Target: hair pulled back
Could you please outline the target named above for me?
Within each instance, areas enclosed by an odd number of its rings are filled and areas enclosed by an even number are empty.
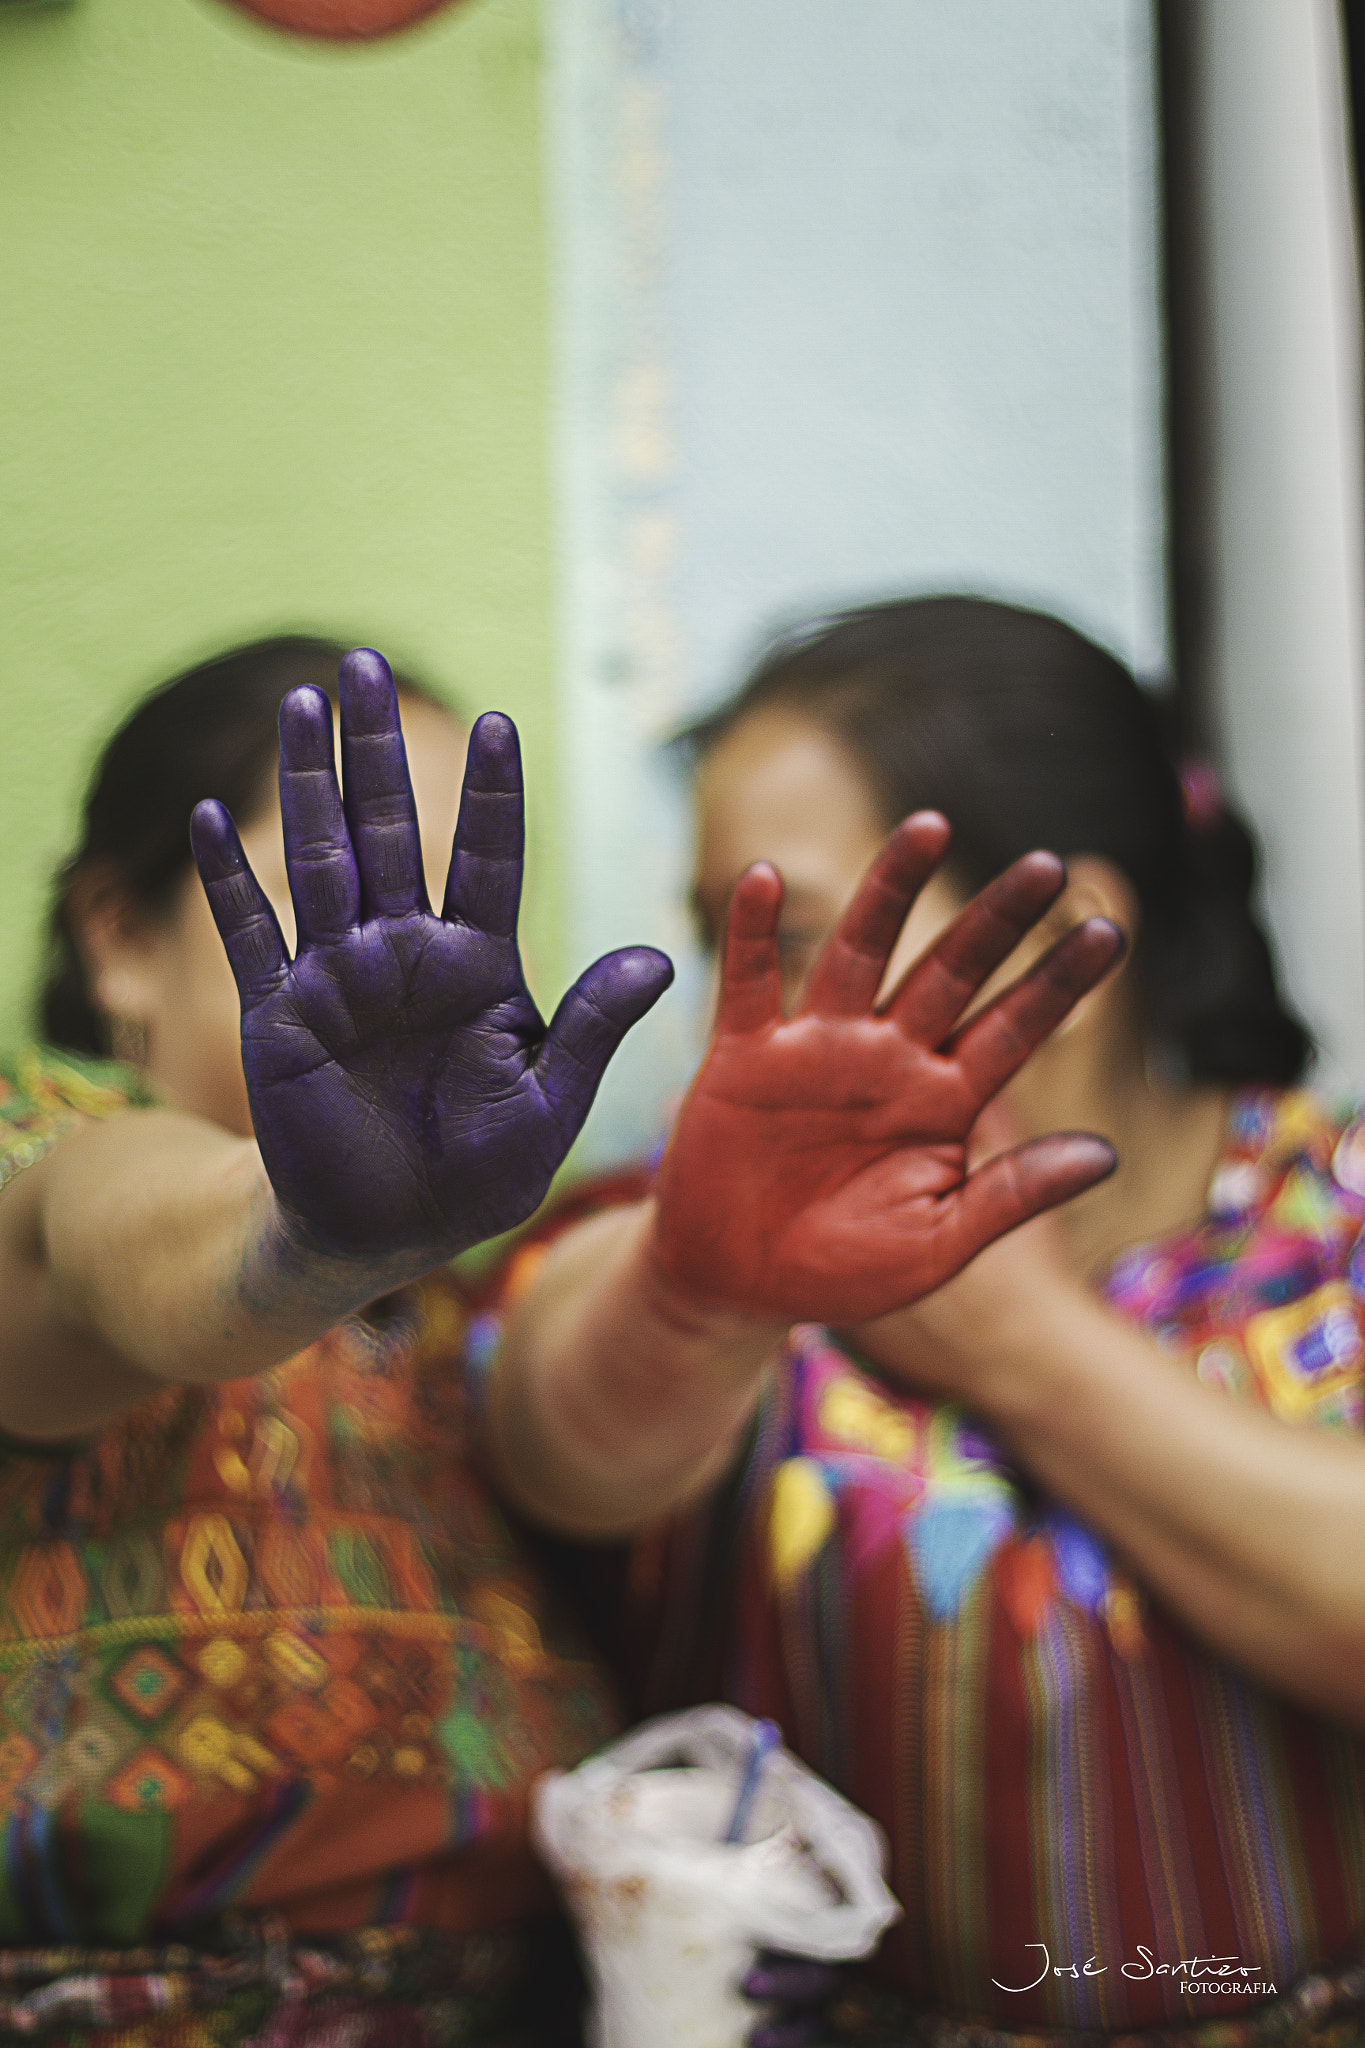
[[[1113,656],[1051,616],[979,598],[943,597],[872,605],[833,616],[775,645],[735,696],[681,736],[699,757],[751,712],[778,706],[809,716],[849,748],[880,798],[888,826],[916,808],[937,808],[952,824],[951,867],[974,890],[1032,848],[1104,857],[1126,874],[1139,899],[1141,923],[1135,957],[1147,1020],[1156,1041],[1177,1049],[1192,1080],[1286,1084],[1301,1075],[1312,1041],[1280,996],[1267,940],[1250,907],[1257,855],[1243,823],[1216,803],[1187,818],[1179,777],[1164,740],[1159,707]]]
[[[347,649],[338,642],[287,634],[241,646],[184,671],[144,698],[107,743],[85,794],[81,841],[56,877],[49,922],[47,963],[38,1003],[40,1028],[47,1043],[101,1057],[111,1052],[110,1025],[95,1005],[68,911],[72,887],[79,877],[101,866],[116,876],[138,905],[154,916],[166,912],[193,863],[188,834],[190,814],[201,798],[217,797],[241,826],[251,823],[268,802],[271,772],[278,753],[278,715],[286,694],[300,685],[316,685],[336,701],[339,665]],[[427,688],[403,676],[398,685],[409,696],[440,702]]]

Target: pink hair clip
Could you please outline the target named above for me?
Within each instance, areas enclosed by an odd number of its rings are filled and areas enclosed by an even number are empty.
[[[1221,817],[1224,807],[1221,783],[1215,765],[1204,756],[1188,756],[1181,762],[1178,769],[1185,819],[1191,830],[1198,832],[1211,829]]]

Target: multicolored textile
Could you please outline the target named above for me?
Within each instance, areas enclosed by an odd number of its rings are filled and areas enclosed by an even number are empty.
[[[781,1724],[789,1745],[885,1827],[905,1919],[885,1940],[878,1968],[917,2005],[950,2017],[917,2023],[935,2043],[1231,2023],[1225,2041],[1306,2038],[1299,2006],[1249,2025],[1249,2011],[1330,1962],[1357,1963],[1365,1920],[1365,1742],[1284,1703],[1203,1648],[1144,1597],[1098,1536],[1011,1469],[986,1432],[959,1410],[910,1398],[861,1368],[818,1328],[794,1331],[743,1468],[725,1494],[635,1560],[637,1611],[663,1617],[645,1701],[652,1708],[717,1694]],[[1182,1354],[1207,1382],[1296,1422],[1355,1430],[1362,1416],[1365,1123],[1344,1127],[1308,1095],[1243,1095],[1201,1226],[1120,1259],[1106,1285],[1112,1303]],[[1238,1991],[1201,1991],[1224,1967]]]
[[[917,2006],[900,1993],[862,1981],[835,2002],[828,2016],[829,2034],[821,2048],[1359,2048],[1365,2033],[1361,2016],[1365,2006],[1365,1966],[1354,1965],[1328,1973],[1311,1973],[1287,1996],[1259,2004],[1230,1995],[1201,1998],[1198,2002],[1218,2015],[1189,2025],[1177,2023],[1119,2035],[1100,2029],[1018,2030],[962,2021]],[[1228,2016],[1242,2002],[1253,2008],[1242,2019]]]
[[[8,1070],[0,1071],[0,1188],[42,1156],[55,1140],[85,1116],[99,1117],[148,1099],[130,1070],[114,1063],[82,1060],[29,1049]]]
[[[181,1946],[117,1951],[42,1950],[0,1952],[0,2038],[41,2042],[44,2048],[472,2048],[582,2048],[575,2020],[582,1984],[566,1930],[558,1922],[496,1933],[461,1935],[406,1928],[377,1928],[329,1940],[295,1941],[280,1922],[252,1926],[227,1924],[212,1951]]]
[[[528,1785],[547,1765],[575,1763],[615,1731],[608,1685],[522,1539],[494,1504],[469,1455],[459,1357],[466,1316],[454,1282],[438,1277],[344,1323],[300,1357],[261,1377],[214,1387],[170,1388],[85,1447],[47,1452],[0,1446],[0,1943],[140,1944],[214,1926],[226,1912],[275,1915],[299,1935],[398,1923],[454,1931],[512,1927],[553,1903],[525,1836]],[[109,1111],[128,1098],[106,1075],[95,1085],[68,1062],[37,1059],[12,1076],[0,1105],[0,1179],[77,1115]]]

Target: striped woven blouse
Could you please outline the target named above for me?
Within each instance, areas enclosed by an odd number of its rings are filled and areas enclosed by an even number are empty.
[[[1206,1649],[1146,1598],[1092,1530],[1033,1490],[962,1411],[910,1398],[872,1377],[815,1327],[794,1330],[745,1465],[725,1494],[635,1560],[637,1611],[656,1641],[647,1704],[717,1693],[781,1724],[788,1743],[886,1829],[904,1921],[887,1938],[878,1969],[917,2004],[954,2020],[949,2037],[1232,2026],[1219,2040],[1262,2038],[1247,2016],[1313,1971],[1354,1957],[1365,1922],[1365,1741],[1283,1702]],[[1346,1122],[1304,1093],[1251,1092],[1238,1098],[1205,1219],[1197,1228],[1123,1256],[1107,1277],[1110,1302],[1185,1356],[1204,1381],[1301,1425],[1358,1431],[1365,1383],[1365,1122]],[[1285,2038],[1286,2009],[1263,2013],[1275,2039]]]

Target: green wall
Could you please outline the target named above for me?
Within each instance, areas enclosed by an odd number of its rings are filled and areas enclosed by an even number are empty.
[[[370,642],[448,685],[468,708],[505,707],[521,723],[533,809],[528,939],[547,995],[558,977],[554,786],[546,272],[537,0],[470,0],[420,29],[367,47],[304,43],[255,24],[216,0],[73,0],[65,6],[0,9],[0,855],[0,1041],[23,1033],[45,882],[71,831],[83,778],[109,725],[148,684],[216,646],[290,624]]]

